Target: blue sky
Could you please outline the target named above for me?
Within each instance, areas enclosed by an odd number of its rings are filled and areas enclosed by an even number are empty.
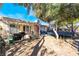
[[[21,6],[17,5],[19,4],[15,5],[11,3],[3,3],[0,9],[0,16],[3,16],[12,18],[24,20],[30,22],[37,22],[38,18],[36,17],[32,8],[32,6],[30,6],[30,11],[28,15],[28,9],[27,8],[23,6]],[[41,23],[45,25],[46,24],[48,23],[41,21]]]
[[[38,20],[38,18],[34,16],[34,11],[32,10],[32,6],[30,7],[30,11],[28,15],[28,9],[25,7],[17,5],[19,4],[15,5],[11,3],[5,3],[1,6],[0,11],[0,16],[3,16],[12,18],[19,19],[32,22],[36,21],[37,18]]]
[[[27,16],[27,8],[24,8],[26,7],[16,5],[16,7],[14,4],[10,3],[5,3],[1,6],[0,11],[0,16],[4,16],[17,19],[24,19],[25,20]]]

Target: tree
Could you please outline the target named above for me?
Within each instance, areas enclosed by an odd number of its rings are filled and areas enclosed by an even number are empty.
[[[71,24],[71,30],[73,33],[74,36],[74,27],[73,22],[77,20],[75,19],[78,18],[79,14],[79,4],[61,4],[60,11],[59,12],[59,16],[60,16],[62,20],[66,21],[66,22]]]
[[[79,13],[79,4],[74,4],[68,3],[64,4],[66,3],[62,4],[55,4],[57,3],[50,4],[42,3],[36,4],[32,4],[24,3],[23,5],[26,7],[28,7],[28,13],[29,11],[30,7],[29,9],[30,5],[32,5],[34,12],[35,10],[35,15],[39,18],[50,23],[51,21],[55,21],[56,29],[57,27],[58,26],[64,25],[62,26],[67,25],[68,29],[70,27],[66,24],[71,24],[72,26],[71,27],[72,29],[71,29],[73,33],[73,27],[74,25],[73,26],[74,20],[75,22],[77,17],[78,19]],[[57,32],[56,30],[54,31]]]
[[[19,6],[23,6],[27,8],[28,9],[28,13],[29,15],[30,7],[31,3],[19,3],[18,2]]]
[[[51,21],[55,20],[55,24],[57,25],[57,23],[59,19],[58,20],[59,15],[58,17],[58,12],[60,8],[60,4],[33,4],[33,6],[36,16],[45,21],[49,22],[50,24],[50,20]],[[56,31],[54,27],[53,30],[56,35],[57,39],[58,39],[57,29]],[[52,24],[54,25],[53,22]],[[56,26],[56,28],[57,28],[57,27]]]

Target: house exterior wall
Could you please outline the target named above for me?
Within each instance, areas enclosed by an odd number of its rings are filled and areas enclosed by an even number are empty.
[[[39,37],[39,26],[38,25],[34,25],[34,31],[36,36]]]
[[[32,33],[32,30],[36,36],[39,36],[39,25],[37,23],[30,23],[30,22],[26,22],[24,21],[24,22],[20,20],[14,19],[13,18],[7,18],[7,17],[4,17],[2,18],[2,22],[4,20],[4,22],[7,21],[8,25],[13,24],[16,25],[17,30],[18,29],[20,32],[23,32],[25,30],[25,32],[28,32],[30,34]],[[27,29],[27,26],[29,27],[29,30]],[[24,29],[24,26],[25,26],[25,29]],[[27,30],[28,30],[28,31]]]
[[[23,32],[23,25],[19,24],[18,26],[17,24],[17,28],[18,28],[20,32]]]
[[[37,23],[29,23],[30,31],[29,32],[30,34],[34,34],[35,36],[39,37],[39,27]]]
[[[0,36],[3,38],[7,38],[9,35],[9,26],[3,22],[1,20],[0,22]]]
[[[39,25],[36,23],[24,23],[26,24],[21,24],[18,26],[20,31],[23,31],[23,26],[25,26],[25,32],[29,33],[27,34],[32,34],[33,31],[34,33],[34,35],[38,37],[39,35]]]

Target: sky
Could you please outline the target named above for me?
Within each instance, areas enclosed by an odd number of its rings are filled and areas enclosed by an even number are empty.
[[[31,5],[30,7],[30,11],[28,15],[28,9],[27,8],[23,6],[19,6],[18,4],[14,5],[13,3],[3,3],[1,7],[0,8],[0,16],[8,17],[11,18],[23,20],[29,22],[38,22],[36,21],[41,20],[35,16],[35,12],[33,10]],[[48,23],[41,21],[40,21],[43,26],[44,23],[44,25]]]
[[[6,3],[2,4],[2,5],[0,9],[0,16],[10,17],[11,18],[20,19],[24,19],[24,21],[27,15],[27,8],[24,8],[26,7],[16,5],[16,7],[14,4],[10,3]]]

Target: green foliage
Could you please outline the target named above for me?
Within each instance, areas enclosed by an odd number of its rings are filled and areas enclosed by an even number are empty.
[[[46,19],[43,19],[47,17],[48,19],[48,21],[56,20],[61,21],[62,20],[63,22],[63,20],[68,22],[72,22],[75,21],[76,17],[77,19],[79,15],[79,4],[72,4],[66,3],[68,4],[63,3],[65,4],[32,4],[35,12],[36,16],[44,20]]]
[[[45,21],[48,21],[49,22],[53,20],[56,20],[56,22],[58,25],[62,25],[63,24],[64,25],[70,23],[77,23],[75,22],[79,21],[78,17],[79,19],[79,4],[63,3],[59,4],[60,3],[52,3],[54,4],[50,3],[51,4],[47,3],[49,4],[45,3],[37,3],[33,4],[25,3],[24,4],[20,3],[19,5],[25,5],[23,6],[28,7],[28,13],[29,11],[30,8],[29,8],[31,4],[35,12],[35,15],[41,19]]]
[[[35,12],[36,16],[44,20],[46,19],[44,18],[48,18],[49,19],[45,21],[50,21],[56,19],[57,17],[55,16],[57,16],[60,4],[32,4]]]

